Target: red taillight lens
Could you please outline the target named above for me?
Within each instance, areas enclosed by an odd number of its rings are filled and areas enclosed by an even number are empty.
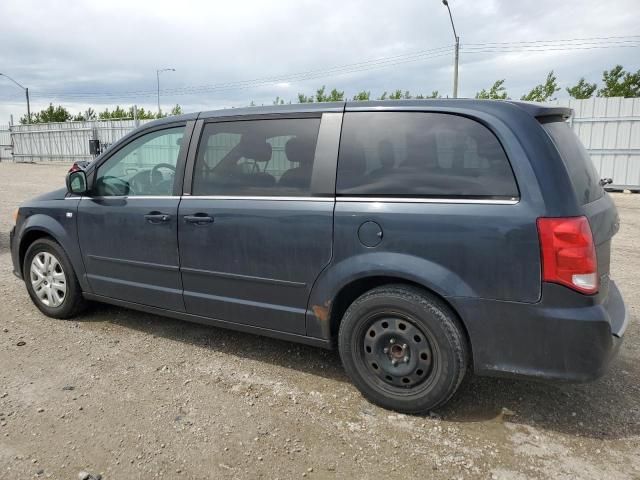
[[[566,218],[538,218],[537,222],[542,258],[542,281],[562,284],[585,294],[595,294],[598,289],[597,261],[592,234],[588,221],[585,217],[570,217]]]

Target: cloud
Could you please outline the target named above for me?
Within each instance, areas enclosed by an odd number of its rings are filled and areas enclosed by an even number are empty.
[[[443,95],[451,94],[452,54],[372,69],[320,75],[310,78],[289,78],[292,74],[433,49],[453,44],[453,36],[446,9],[439,0],[410,0],[395,2],[352,0],[348,2],[304,0],[214,2],[126,1],[120,0],[85,2],[18,0],[4,0],[0,5],[0,69],[31,89],[34,111],[59,102],[74,112],[93,104],[96,108],[135,104],[154,109],[157,68],[171,67],[177,70],[161,75],[163,106],[180,103],[185,111],[268,103],[277,96],[294,102],[298,92],[312,95],[318,86],[336,87],[350,96],[363,89],[378,95],[384,90],[401,89],[424,94],[436,89]],[[637,35],[636,21],[640,8],[637,0],[621,0],[613,5],[594,0],[553,1],[455,0],[449,1],[464,50],[465,44]],[[505,78],[508,93],[516,98],[546,77],[547,71],[554,69],[562,86],[572,84],[581,76],[596,82],[604,69],[620,63],[630,70],[640,69],[637,47],[599,50],[461,53],[460,96],[471,96],[500,78]],[[12,112],[16,118],[25,113],[23,92],[0,77],[0,123],[5,123]],[[276,76],[279,80],[269,85],[246,84],[243,88],[217,90],[184,88],[250,80]]]

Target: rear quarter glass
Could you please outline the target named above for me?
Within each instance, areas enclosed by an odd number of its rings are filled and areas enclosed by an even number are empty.
[[[513,200],[519,196],[518,188],[510,164],[500,143],[490,130],[478,122],[462,116],[445,113],[405,112],[347,112],[344,117],[338,164],[337,194],[347,196],[390,196],[456,198],[496,198]]]
[[[547,133],[558,151],[563,162],[566,168],[578,201],[583,205],[585,205],[595,201],[602,197],[604,191],[599,182],[599,176],[592,161],[588,153],[577,136],[566,122],[562,121],[554,121],[543,124],[543,128]]]

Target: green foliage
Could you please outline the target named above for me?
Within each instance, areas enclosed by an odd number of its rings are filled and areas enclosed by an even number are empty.
[[[397,89],[388,96],[389,100],[398,100],[403,98],[403,94],[402,90],[398,89]]]
[[[370,91],[362,91],[360,92],[359,92],[353,96],[353,101],[366,101],[370,100]]]
[[[521,100],[527,101],[544,102],[551,100],[556,100],[553,97],[555,93],[560,90],[557,84],[557,80],[552,69],[547,76],[545,83],[536,86],[527,94],[522,96]]]
[[[136,110],[137,118],[141,120],[152,119],[158,118],[157,113],[150,110],[145,110],[144,108],[140,107]],[[135,118],[133,106],[129,108],[128,116],[131,118]]]
[[[34,114],[31,114],[31,123],[65,122],[71,120],[72,116],[67,109],[62,106],[55,107],[50,103],[49,107]],[[20,124],[27,124],[27,115],[20,118]]]
[[[182,110],[181,106],[178,104],[177,104],[171,109],[170,114],[172,116],[176,115],[180,115],[183,113]]]
[[[98,114],[98,118],[102,120],[115,119],[119,119],[130,118],[128,112],[126,111],[118,105],[112,112],[107,108],[103,111]]]
[[[378,100],[386,100],[388,96],[388,95],[387,91],[384,91],[381,95],[381,96],[376,99]]]
[[[505,87],[504,88],[505,79],[501,79],[496,81],[490,88],[488,91],[484,89],[476,93],[475,98],[478,99],[507,99],[508,97]]]
[[[434,99],[441,98],[439,91],[435,90],[436,91],[432,91],[431,94],[426,95],[422,94],[420,94],[416,95],[415,99]]]
[[[96,112],[93,108],[89,107],[85,112],[79,113],[74,116],[73,116],[72,120],[75,121],[89,121],[96,120],[97,118]]]
[[[572,87],[565,88],[571,97],[578,99],[587,99],[592,97],[597,87],[596,83],[590,83],[586,82],[585,78],[581,77],[577,84]]]
[[[309,97],[302,93],[298,93],[298,103],[330,102],[338,102],[344,100],[344,91],[339,91],[335,88],[332,89],[330,93],[326,94],[326,86],[323,85],[321,88],[317,89],[315,97],[310,95]]]
[[[281,99],[278,95],[274,101],[273,100],[273,105],[283,105],[285,103],[283,99]]]
[[[640,96],[640,69],[634,73],[625,71],[621,65],[617,65],[609,71],[603,71],[603,79],[604,87],[598,91],[598,96],[607,97],[620,97],[631,98]]]

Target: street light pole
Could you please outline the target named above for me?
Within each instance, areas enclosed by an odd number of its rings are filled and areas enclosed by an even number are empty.
[[[15,84],[20,88],[24,90],[26,95],[27,109],[27,124],[30,124],[30,108],[29,91],[27,87],[25,87],[9,76],[5,74],[1,73],[0,72],[0,76],[3,76],[7,78]]]
[[[162,116],[161,115],[160,98],[160,85],[159,74],[166,71],[171,71],[175,72],[175,68],[165,68],[163,69],[159,69],[156,71],[157,75],[157,97],[158,117]]]
[[[442,0],[443,5],[447,7],[455,39],[454,69],[453,92],[453,98],[458,98],[458,76],[459,54],[459,41],[460,39],[456,32],[455,27],[453,20],[451,11],[447,0]]]

